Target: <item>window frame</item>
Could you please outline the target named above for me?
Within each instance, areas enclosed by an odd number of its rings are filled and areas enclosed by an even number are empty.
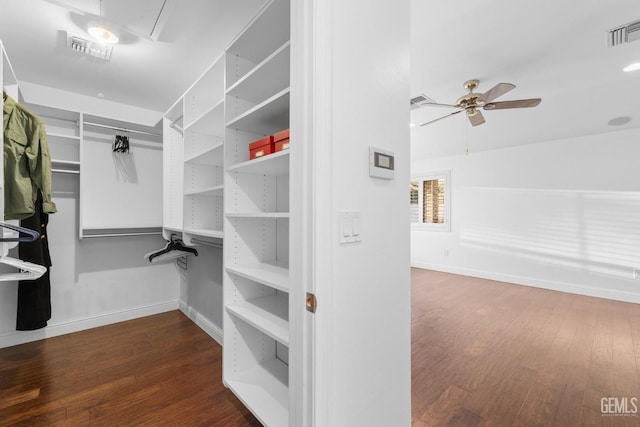
[[[451,232],[451,171],[446,169],[445,171],[441,171],[412,175],[409,183],[417,181],[419,182],[418,196],[419,216],[419,222],[411,222],[410,225],[412,230],[434,231],[440,231]],[[445,191],[444,198],[445,210],[444,208],[445,219],[443,223],[426,223],[422,222],[423,218],[424,204],[424,182],[431,180],[444,180],[444,185]]]

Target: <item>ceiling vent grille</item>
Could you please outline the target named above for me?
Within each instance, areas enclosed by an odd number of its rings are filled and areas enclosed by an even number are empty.
[[[612,47],[638,40],[640,40],[640,20],[638,20],[613,29],[609,31],[607,35],[608,41],[608,46]]]
[[[109,45],[105,45],[92,41],[73,36],[67,36],[67,47],[77,52],[100,59],[105,61],[109,61],[111,57],[113,46]]]
[[[430,103],[435,103],[435,101],[427,96],[423,94],[417,96],[410,99],[410,107],[411,109],[415,109],[420,108],[423,104]]]

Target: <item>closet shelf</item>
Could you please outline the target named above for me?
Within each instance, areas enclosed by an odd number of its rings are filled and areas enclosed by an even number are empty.
[[[50,119],[57,122],[59,121],[68,122],[73,125],[73,127],[77,128],[79,124],[81,113],[77,111],[73,111],[59,108],[25,102],[24,105],[28,107],[33,112],[39,116],[46,124]]]
[[[226,271],[244,278],[263,284],[283,292],[289,292],[290,283],[289,278],[288,264],[266,263],[257,263],[253,264],[249,264],[236,266],[230,266],[226,267]]]
[[[226,308],[228,311],[260,331],[284,345],[288,347],[289,339],[288,310],[288,298],[286,294],[274,294],[269,296],[249,300],[242,303],[228,304]]]
[[[193,132],[211,135],[217,135],[222,136],[221,131],[224,127],[224,98],[217,102],[203,113],[183,128],[184,132]]]
[[[274,2],[262,13],[246,27],[230,44],[227,49],[227,53],[235,56],[239,56],[255,63],[259,63],[278,47],[290,39],[290,2],[286,2]]]
[[[226,213],[227,218],[245,218],[266,219],[287,219],[291,216],[289,212],[260,212],[250,213],[245,212],[241,213]]]
[[[65,140],[68,142],[72,142],[76,143],[76,142],[80,143],[80,136],[63,134],[59,133],[47,132],[47,138],[49,139],[62,140],[58,142],[62,142]]]
[[[228,88],[227,95],[232,96],[251,101],[258,102],[268,98],[272,94],[289,86],[290,76],[290,42],[288,41],[254,68]]]
[[[284,426],[289,425],[289,399],[288,378],[288,366],[278,359],[274,358],[252,368],[226,381],[226,385],[233,390],[242,403],[252,411],[262,424],[270,426]]]
[[[224,234],[223,231],[219,230],[201,229],[184,229],[183,232],[189,234],[196,236],[205,237],[217,238],[222,239],[224,238]]]
[[[222,196],[224,185],[217,185],[219,186],[214,186],[206,188],[186,191],[184,193],[185,196]]]
[[[183,229],[181,228],[164,226],[163,229],[163,230],[167,231],[171,233],[182,233],[183,231]]]
[[[237,117],[227,123],[227,127],[239,130],[265,135],[273,134],[289,127],[289,106],[290,90],[288,87],[276,94]]]
[[[189,163],[211,165],[223,165],[222,151],[223,153],[223,142],[219,142],[213,146],[206,149],[192,156],[188,157],[184,160],[185,163]]]
[[[191,123],[195,123],[199,118],[218,105],[218,100],[224,97],[224,68],[223,55],[219,55],[213,62],[196,80],[186,91],[183,96],[184,116],[184,125],[188,127]]]
[[[289,168],[290,150],[285,150],[256,159],[236,164],[227,169],[228,172],[240,172],[250,174],[279,176],[284,175],[289,175]]]

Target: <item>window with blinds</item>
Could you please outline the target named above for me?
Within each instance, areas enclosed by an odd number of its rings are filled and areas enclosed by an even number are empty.
[[[422,222],[439,224],[445,222],[445,201],[444,197],[445,191],[445,183],[444,179],[435,179],[433,180],[423,181],[423,213]]]
[[[410,220],[412,224],[422,226],[426,229],[442,229],[449,230],[450,203],[449,172],[441,172],[441,173],[425,175],[415,179],[410,182]]]
[[[420,223],[420,213],[419,196],[420,182],[416,181],[412,181],[410,184],[410,221],[413,223]]]

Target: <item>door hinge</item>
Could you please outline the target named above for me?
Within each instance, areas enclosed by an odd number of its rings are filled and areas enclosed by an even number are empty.
[[[316,312],[317,304],[317,300],[315,295],[311,293],[306,293],[306,308],[308,312],[314,313]]]

